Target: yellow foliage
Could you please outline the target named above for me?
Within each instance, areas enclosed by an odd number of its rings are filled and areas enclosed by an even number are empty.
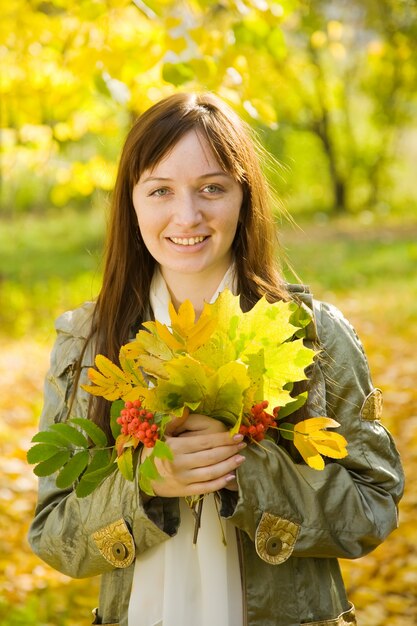
[[[122,370],[114,364],[106,357],[100,354],[95,357],[95,364],[97,369],[89,368],[88,376],[93,385],[82,385],[83,389],[96,396],[102,396],[108,400],[113,401],[117,399],[126,397],[132,390],[132,378]]]
[[[346,449],[347,443],[346,439],[338,433],[330,432],[324,429],[338,427],[339,423],[332,419],[325,417],[316,417],[302,421],[294,426],[294,444],[307,464],[314,469],[321,470],[324,468],[324,461],[321,455],[339,459],[344,457],[348,454]]]

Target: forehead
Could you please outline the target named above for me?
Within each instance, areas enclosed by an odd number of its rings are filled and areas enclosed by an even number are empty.
[[[213,168],[224,170],[214,152],[207,138],[202,133],[195,130],[191,130],[186,133],[154,164],[146,171],[154,172],[157,170],[177,169],[192,165],[193,170],[204,168]]]

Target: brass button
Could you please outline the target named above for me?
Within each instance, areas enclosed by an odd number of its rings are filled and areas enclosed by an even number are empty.
[[[277,536],[271,536],[267,541],[265,546],[267,554],[271,556],[275,556],[277,555],[281,552],[282,548],[282,543],[281,539]]]
[[[126,546],[121,542],[115,542],[112,547],[112,553],[114,558],[119,561],[123,561],[126,557],[128,554],[128,550]]]

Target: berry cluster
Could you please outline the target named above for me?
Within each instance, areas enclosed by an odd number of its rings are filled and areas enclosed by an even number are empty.
[[[278,414],[279,407],[276,407],[273,411],[273,416],[265,411],[269,403],[265,400],[251,407],[251,415],[246,417],[246,424],[242,424],[240,427],[239,432],[245,436],[255,441],[259,442],[264,439],[267,430],[271,427],[276,427],[277,425],[275,419]]]
[[[122,427],[122,434],[135,437],[138,441],[143,443],[147,447],[153,447],[159,436],[159,431],[158,426],[154,421],[154,413],[142,408],[142,404],[140,400],[136,400],[132,402],[126,402],[117,421]]]

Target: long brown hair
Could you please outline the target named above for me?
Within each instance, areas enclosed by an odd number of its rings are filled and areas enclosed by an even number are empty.
[[[239,224],[233,244],[234,259],[237,271],[237,284],[243,310],[248,310],[264,295],[271,301],[289,299],[278,263],[277,242],[269,189],[261,167],[260,146],[248,125],[226,104],[211,93],[178,93],[162,100],[143,113],[137,120],[127,136],[121,156],[112,202],[105,254],[104,276],[101,291],[97,299],[89,341],[95,340],[95,351],[117,362],[120,346],[127,342],[134,328],[140,325],[148,311],[149,305],[148,297],[155,262],[145,246],[139,230],[132,200],[133,188],[145,170],[152,170],[188,131],[197,130],[206,138],[221,166],[242,185],[243,197]],[[90,418],[108,430],[109,403],[99,397],[90,403]]]

